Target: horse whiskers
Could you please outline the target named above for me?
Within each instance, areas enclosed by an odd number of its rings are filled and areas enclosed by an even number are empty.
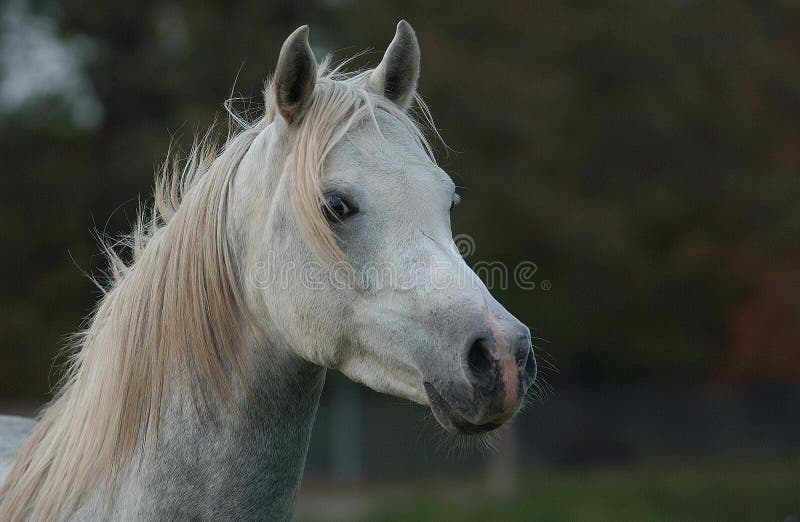
[[[558,370],[554,362],[555,357],[546,350],[540,346],[532,343],[532,346],[534,353],[537,357],[537,362],[542,361],[549,365],[551,370],[558,372]]]
[[[497,450],[496,443],[499,434],[495,431],[479,434],[457,434],[442,430],[438,430],[440,436],[437,444],[439,449],[446,448],[446,453],[448,457],[463,457],[477,453],[485,456]]]

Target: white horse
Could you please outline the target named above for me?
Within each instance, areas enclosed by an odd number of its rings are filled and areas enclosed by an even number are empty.
[[[0,419],[0,499],[0,520],[56,520],[290,519],[297,497],[312,426],[327,367],[376,390],[429,406],[438,422],[451,433],[475,434],[491,431],[514,416],[537,373],[529,330],[500,305],[462,259],[452,239],[449,211],[458,198],[451,179],[435,164],[427,141],[408,112],[416,97],[420,58],[417,39],[410,25],[403,20],[377,69],[350,75],[316,62],[308,43],[308,27],[300,27],[283,43],[274,78],[266,91],[265,117],[230,137],[221,151],[196,146],[185,168],[159,178],[152,218],[141,219],[132,237],[134,261],[126,265],[109,249],[113,278],[87,329],[77,336],[70,371],[57,396],[35,421],[10,417]]]

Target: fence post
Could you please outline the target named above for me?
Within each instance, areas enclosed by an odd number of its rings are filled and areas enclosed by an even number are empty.
[[[332,396],[330,432],[331,442],[331,475],[334,480],[346,482],[358,482],[362,476],[362,402],[361,391],[357,385],[344,379],[331,379]]]
[[[497,495],[510,496],[517,492],[518,484],[518,451],[517,430],[515,424],[511,424],[506,427],[500,429],[495,443],[496,451],[492,452],[488,462],[487,479],[487,486],[490,492]]]

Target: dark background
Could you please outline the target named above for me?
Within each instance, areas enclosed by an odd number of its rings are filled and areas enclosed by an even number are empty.
[[[800,3],[794,1],[534,2],[411,1],[171,2],[10,0],[0,4],[0,229],[3,235],[0,262],[0,411],[30,412],[48,398],[59,371],[50,368],[65,335],[77,329],[101,294],[81,272],[99,275],[106,266],[94,236],[118,236],[130,231],[140,200],[149,201],[154,171],[172,141],[186,150],[194,134],[225,118],[221,103],[233,93],[237,108],[255,118],[261,104],[260,92],[275,63],[280,44],[294,28],[307,22],[318,58],[331,51],[340,60],[367,48],[375,50],[356,63],[376,65],[400,17],[413,24],[423,49],[420,88],[451,151],[440,148],[440,162],[462,188],[463,204],[454,212],[454,233],[469,233],[477,248],[467,261],[535,262],[537,289],[494,289],[495,296],[535,331],[548,391],[500,442],[501,452],[492,457],[445,449],[425,412],[359,389],[333,376],[323,401],[311,451],[300,515],[313,518],[319,505],[323,514],[448,518],[461,503],[441,500],[475,486],[476,509],[461,507],[460,517],[555,517],[580,497],[587,509],[567,512],[571,518],[700,516],[756,518],[800,514],[800,425]],[[318,495],[337,484],[389,482],[401,490],[418,477],[458,481],[426,495],[375,492],[341,505]],[[492,469],[513,470],[515,482],[506,485]],[[730,511],[702,511],[719,503]],[[542,496],[542,476],[553,490]]]

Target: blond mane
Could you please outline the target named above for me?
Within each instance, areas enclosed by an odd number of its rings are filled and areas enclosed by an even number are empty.
[[[251,361],[242,341],[250,321],[245,309],[234,247],[226,233],[230,186],[240,163],[257,135],[276,118],[271,86],[266,88],[266,116],[251,125],[234,116],[241,127],[218,149],[208,134],[194,147],[182,167],[174,162],[157,177],[154,203],[150,212],[142,213],[128,241],[134,260],[125,264],[112,246],[103,246],[110,263],[110,281],[86,329],[76,334],[66,376],[53,401],[41,413],[38,423],[0,489],[0,519],[13,521],[22,519],[51,520],[73,513],[85,496],[100,487],[109,498],[136,451],[155,433],[169,395],[177,382],[189,382],[196,403],[207,408],[232,404],[232,378],[246,384]],[[315,253],[330,260],[344,257],[322,211],[322,176],[326,156],[352,126],[368,117],[377,126],[376,111],[392,113],[433,158],[430,145],[412,118],[389,101],[366,90],[367,72],[344,74],[337,68],[329,70],[327,58],[320,67],[313,100],[296,134],[296,140],[285,166],[292,177],[291,192],[301,227]],[[425,104],[418,99],[418,109],[433,129]]]

